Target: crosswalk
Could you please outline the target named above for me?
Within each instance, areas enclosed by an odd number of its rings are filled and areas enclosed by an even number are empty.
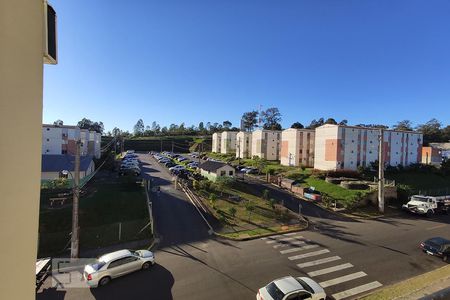
[[[333,254],[330,250],[325,247],[305,238],[299,233],[288,233],[275,236],[267,237],[262,239],[268,246],[270,245],[289,260],[295,263],[298,268],[321,285],[326,290],[327,294],[332,291],[331,297],[336,300],[350,298],[377,288],[382,286],[381,282],[368,280],[368,274],[355,268],[351,263],[343,261],[341,257]]]

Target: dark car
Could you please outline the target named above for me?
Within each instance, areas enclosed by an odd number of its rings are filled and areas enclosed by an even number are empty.
[[[163,165],[168,168],[175,166],[176,164],[172,162],[167,162]]]
[[[441,257],[443,261],[449,263],[450,261],[450,240],[440,237],[435,237],[425,241],[420,244],[421,249],[426,253],[430,255]]]

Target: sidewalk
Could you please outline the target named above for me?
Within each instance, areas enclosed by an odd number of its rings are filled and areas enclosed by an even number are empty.
[[[450,264],[441,268],[409,279],[393,285],[388,286],[362,298],[364,300],[370,300],[393,299],[399,300],[420,299],[450,299]]]

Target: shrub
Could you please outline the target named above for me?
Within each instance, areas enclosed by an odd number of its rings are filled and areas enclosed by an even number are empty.
[[[217,197],[215,193],[210,193],[209,196],[209,201],[212,207],[215,208],[215,204],[217,200]]]
[[[235,217],[235,216],[237,212],[236,208],[232,206],[232,208],[231,206],[228,210],[229,214],[233,217]]]
[[[270,208],[271,206],[273,210],[275,207],[276,200],[274,198],[270,198],[269,201]]]

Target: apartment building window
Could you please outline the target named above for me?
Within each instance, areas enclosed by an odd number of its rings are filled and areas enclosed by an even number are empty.
[[[47,131],[51,130],[49,129],[51,128],[46,128]]]
[[[62,150],[62,154],[67,154],[67,150]]]

